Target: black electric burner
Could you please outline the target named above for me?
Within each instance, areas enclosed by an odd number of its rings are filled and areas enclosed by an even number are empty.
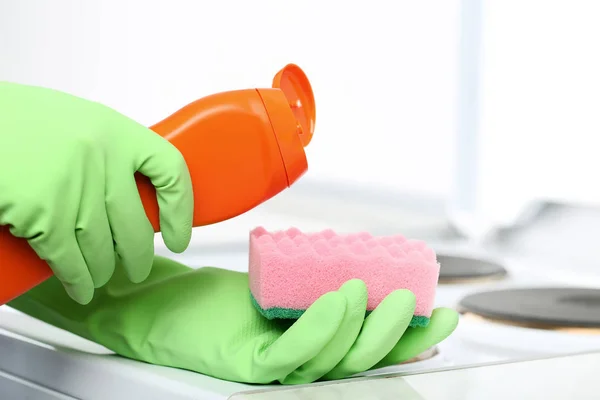
[[[556,287],[546,288],[519,288],[482,292],[470,295],[462,299],[459,304],[460,311],[464,314],[473,314],[480,317],[502,323],[544,329],[561,329],[574,328],[595,329],[600,328],[600,289]]]
[[[443,284],[448,283],[469,283],[497,279],[505,277],[507,273],[506,269],[501,265],[494,262],[471,257],[448,255],[438,255],[437,259],[440,264],[440,269],[439,282]]]

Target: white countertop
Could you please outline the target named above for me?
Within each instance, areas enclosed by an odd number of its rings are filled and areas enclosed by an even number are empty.
[[[305,399],[318,400],[342,399],[347,400],[381,399],[424,400],[502,400],[510,399],[545,400],[555,399],[559,400],[574,399],[583,400],[600,398],[600,381],[596,378],[600,367],[600,352],[531,361],[450,370],[403,376],[385,376],[295,387],[273,392],[258,392],[231,396],[231,400],[301,400]]]

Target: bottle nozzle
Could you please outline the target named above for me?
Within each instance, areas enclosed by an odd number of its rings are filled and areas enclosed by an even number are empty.
[[[301,68],[294,64],[288,64],[275,75],[273,82],[272,87],[280,89],[284,94],[293,113],[297,122],[297,132],[304,147],[309,144],[313,136],[316,118],[316,109],[313,91],[307,76]]]

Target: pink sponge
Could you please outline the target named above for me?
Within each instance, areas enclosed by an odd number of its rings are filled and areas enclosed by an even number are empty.
[[[440,268],[434,252],[423,241],[409,240],[400,235],[381,237],[374,237],[365,232],[338,236],[332,229],[306,235],[294,227],[286,231],[270,232],[260,227],[251,231],[249,265],[250,289],[255,306],[269,319],[296,319],[323,294],[336,290],[345,282],[354,278],[364,280],[368,290],[367,311],[372,311],[388,294],[398,289],[410,289],[416,296],[416,307],[411,326],[426,326],[431,315]]]

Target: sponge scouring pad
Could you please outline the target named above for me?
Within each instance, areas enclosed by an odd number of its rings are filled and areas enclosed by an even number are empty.
[[[250,288],[253,303],[267,319],[296,319],[323,294],[337,289],[348,280],[356,278],[365,282],[368,292],[367,312],[371,311],[389,294],[398,289],[407,289],[413,292],[416,298],[416,306],[411,326],[427,326],[433,308],[440,267],[433,250],[428,247],[425,242],[407,239],[401,235],[376,237],[364,232],[353,234],[339,235],[331,230],[306,234],[295,228],[284,231],[270,232],[260,226],[250,232],[249,268]]]

